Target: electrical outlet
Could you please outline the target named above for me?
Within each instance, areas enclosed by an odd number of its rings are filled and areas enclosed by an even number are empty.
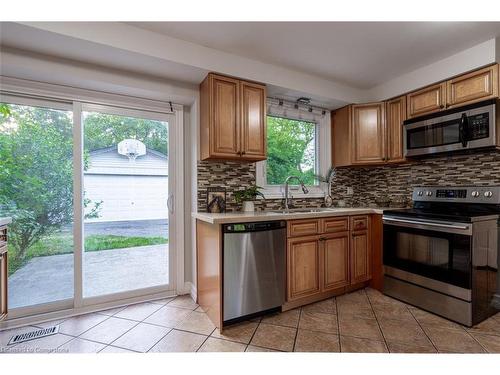
[[[354,193],[353,188],[351,187],[347,187],[347,189],[346,194],[349,195],[353,195]]]

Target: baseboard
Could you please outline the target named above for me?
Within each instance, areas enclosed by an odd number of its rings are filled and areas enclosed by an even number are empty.
[[[191,282],[185,282],[184,287],[184,294],[190,294],[191,297],[196,303],[197,299],[197,290],[196,285],[195,285]]]

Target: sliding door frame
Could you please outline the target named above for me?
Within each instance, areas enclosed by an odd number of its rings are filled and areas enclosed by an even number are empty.
[[[17,308],[9,313],[6,321],[0,322],[0,329],[14,327],[31,323],[73,316],[112,307],[180,294],[187,294],[184,278],[184,232],[185,215],[184,196],[184,131],[183,106],[168,102],[108,93],[0,76],[0,101],[11,102],[15,104],[39,106],[73,111],[73,148],[74,216],[73,220],[74,250],[74,298],[26,307]],[[169,249],[171,253],[169,265],[169,280],[168,291],[164,286],[154,287],[96,297],[83,298],[83,140],[82,108],[118,107],[122,115],[142,112],[147,116],[171,116],[172,124],[169,120],[169,163],[172,167],[169,180],[175,181],[168,193],[174,195],[171,199],[173,210],[169,216]],[[170,224],[170,215],[175,215],[175,220]]]

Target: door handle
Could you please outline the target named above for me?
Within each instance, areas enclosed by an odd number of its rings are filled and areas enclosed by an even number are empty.
[[[174,213],[174,201],[173,203],[174,198],[173,194],[169,194],[167,201],[167,205],[169,213],[172,214]]]
[[[460,120],[459,127],[459,139],[462,144],[463,148],[467,146],[469,136],[468,131],[468,121],[467,114],[463,113]]]

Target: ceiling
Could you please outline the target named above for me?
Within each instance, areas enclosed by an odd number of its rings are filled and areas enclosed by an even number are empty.
[[[148,30],[212,48],[268,63],[279,65],[363,89],[368,89],[394,78],[449,56],[482,42],[500,35],[500,22],[322,22],[136,22],[128,24]]]

